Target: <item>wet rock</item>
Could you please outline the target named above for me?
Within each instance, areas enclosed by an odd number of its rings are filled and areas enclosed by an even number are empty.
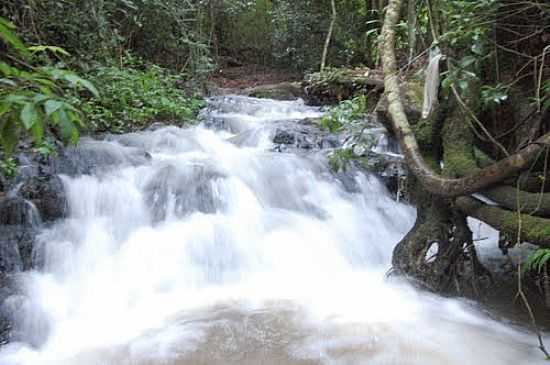
[[[35,177],[30,179],[23,184],[18,192],[20,196],[32,202],[39,211],[41,219],[46,222],[50,222],[65,217],[68,211],[68,203],[62,180],[57,175],[41,178]]]
[[[0,173],[0,195],[1,197],[2,193],[6,191],[7,189],[7,181],[3,175],[4,174]]]
[[[12,226],[0,226],[0,272],[7,273],[17,272],[27,270],[33,268],[33,249],[37,233],[37,229],[19,225],[14,225]]]
[[[5,225],[13,225],[34,226],[39,224],[40,219],[36,208],[28,201],[19,197],[8,197],[0,200],[0,226]]]
[[[36,209],[30,202],[16,196],[15,198],[5,198],[0,201],[0,272],[7,273],[30,269],[32,266],[32,252],[35,239],[40,222],[40,218]]]
[[[14,314],[20,309],[16,307],[15,308],[11,305],[12,301],[9,299],[13,296],[17,294],[17,286],[12,276],[4,273],[0,273],[0,345],[8,344],[12,337],[12,322]]]
[[[369,151],[366,156],[359,159],[359,164],[366,170],[377,175],[392,193],[397,193],[400,188],[400,181],[407,177],[408,171],[403,156],[389,153],[377,153]]]
[[[213,117],[208,119],[203,122],[203,124],[207,129],[222,130],[227,131],[231,133],[239,133],[247,130],[247,126],[245,122],[244,122],[238,118],[234,118],[225,116],[226,117]]]
[[[295,122],[281,122],[283,123],[278,123],[272,134],[272,140],[274,144],[276,144],[275,150],[280,152],[290,148],[305,150],[312,150],[321,148],[324,135],[319,129],[312,126],[296,124]]]
[[[340,140],[337,135],[329,134],[331,135],[324,136],[321,141],[320,147],[323,149],[336,148],[341,146],[342,144]]]
[[[148,163],[150,157],[145,150],[139,148],[123,146],[115,142],[99,141],[88,139],[82,141],[79,146],[69,147],[62,151],[56,156],[52,156],[50,160],[50,164],[52,168],[51,174],[63,174],[71,176],[76,176],[84,174],[89,174],[104,169],[122,165],[137,166]]]
[[[220,204],[217,199],[212,183],[213,180],[224,177],[223,175],[207,165],[174,166],[168,165],[159,170],[158,172],[145,187],[147,205],[150,207],[154,223],[162,221],[172,214],[178,217],[184,216],[192,212],[213,213],[217,210]]]

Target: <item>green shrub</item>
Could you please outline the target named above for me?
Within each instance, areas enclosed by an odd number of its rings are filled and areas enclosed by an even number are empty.
[[[184,122],[193,119],[203,104],[201,100],[195,97],[186,97],[182,90],[178,89],[176,84],[179,78],[161,67],[154,65],[148,66],[133,64],[123,68],[115,67],[100,67],[86,75],[94,84],[101,85],[102,95],[100,99],[92,99],[81,102],[80,106],[87,116],[90,128],[95,131],[108,131],[116,133],[138,130],[143,128],[153,121],[173,121]]]

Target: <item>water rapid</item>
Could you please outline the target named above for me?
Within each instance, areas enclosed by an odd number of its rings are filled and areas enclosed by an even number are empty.
[[[471,303],[422,293],[406,284],[386,278],[393,247],[414,223],[415,208],[395,202],[377,177],[356,171],[343,178],[331,173],[324,153],[318,148],[279,150],[273,142],[276,127],[304,123],[321,115],[321,111],[298,102],[280,102],[239,97],[212,98],[202,125],[183,129],[172,126],[132,134],[83,141],[81,148],[110,155],[109,164],[97,165],[90,174],[62,178],[69,201],[70,216],[41,231],[38,250],[44,267],[21,277],[22,295],[14,299],[23,312],[15,326],[19,340],[0,348],[0,364],[5,365],[219,365],[321,364],[472,365],[544,363],[532,335],[488,318]]]

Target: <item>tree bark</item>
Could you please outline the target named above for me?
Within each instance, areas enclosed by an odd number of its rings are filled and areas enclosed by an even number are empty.
[[[397,63],[395,53],[395,27],[399,19],[402,0],[390,0],[387,9],[382,31],[383,40],[382,47],[382,58],[385,80],[385,91],[388,100],[390,117],[394,131],[398,138],[407,163],[412,172],[429,192],[445,197],[454,197],[470,194],[479,191],[497,183],[527,168],[536,159],[543,148],[550,143],[550,133],[543,136],[517,153],[462,178],[445,178],[440,176],[431,169],[424,159],[409,123],[401,99]]]
[[[322,72],[325,69],[328,50],[332,36],[334,25],[336,21],[337,14],[336,9],[335,0],[331,0],[331,10],[332,12],[331,19],[324,46],[321,61],[320,71]]]
[[[416,54],[417,32],[417,23],[416,4],[416,0],[408,0],[408,12],[407,16],[408,30],[409,56],[409,62],[413,62],[412,61]]]

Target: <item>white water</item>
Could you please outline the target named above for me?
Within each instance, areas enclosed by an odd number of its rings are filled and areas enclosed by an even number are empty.
[[[70,202],[70,217],[42,233],[46,256],[46,269],[25,277],[26,312],[19,329],[34,346],[21,342],[5,346],[0,353],[0,364],[20,365],[55,364],[93,365],[122,364],[405,364],[432,365],[543,364],[534,337],[488,319],[470,304],[417,292],[406,284],[386,281],[385,274],[390,265],[392,248],[414,223],[414,208],[392,201],[382,184],[373,176],[355,175],[357,190],[349,193],[329,171],[322,156],[270,152],[268,123],[284,118],[316,117],[320,113],[297,102],[274,102],[237,98],[217,101],[217,110],[210,117],[226,119],[235,133],[252,129],[245,142],[230,133],[197,127],[186,129],[170,127],[98,143],[119,157],[143,147],[153,156],[149,164],[133,167],[126,164],[98,171],[95,175],[64,179]],[[227,140],[241,140],[242,148]]]

